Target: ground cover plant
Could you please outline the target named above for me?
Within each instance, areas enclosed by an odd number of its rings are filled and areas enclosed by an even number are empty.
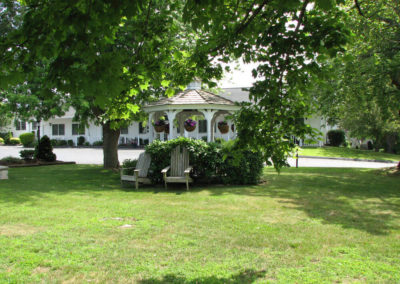
[[[282,169],[280,176],[274,169],[266,169],[264,173],[265,184],[254,186],[195,186],[187,193],[182,186],[165,191],[162,187],[142,187],[137,191],[120,185],[118,173],[104,170],[99,166],[79,165],[66,165],[35,168],[9,169],[9,180],[2,180],[0,186],[0,282],[53,282],[172,283],[244,283],[257,282],[306,283],[343,282],[396,283],[400,281],[400,196],[399,177],[387,176],[379,171],[362,169],[323,169],[301,168]]]
[[[303,148],[299,150],[299,155],[309,156],[330,157],[335,157],[363,159],[378,160],[395,161],[400,161],[400,155],[378,152],[371,150],[362,150],[350,148],[342,147],[319,147],[317,148]]]

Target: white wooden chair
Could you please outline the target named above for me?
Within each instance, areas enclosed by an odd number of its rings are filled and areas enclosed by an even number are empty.
[[[151,161],[151,156],[147,153],[144,152],[140,154],[137,164],[135,168],[129,167],[131,168],[121,168],[120,171],[121,179],[121,183],[125,182],[123,181],[135,182],[135,188],[138,189],[139,185],[139,183],[150,184],[151,182],[149,178],[147,178],[147,176]],[[134,169],[133,175],[124,174],[124,170]]]
[[[171,165],[163,169],[161,172],[163,175],[164,182],[165,184],[165,188],[167,188],[167,183],[186,183],[187,190],[189,190],[189,183],[193,182],[193,179],[189,175],[192,169],[189,165],[189,153],[187,149],[183,147],[178,146],[172,150],[171,155]],[[170,169],[170,176],[166,175]]]

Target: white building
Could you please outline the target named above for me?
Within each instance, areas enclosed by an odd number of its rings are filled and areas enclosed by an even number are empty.
[[[155,139],[167,140],[179,136],[191,137],[208,141],[212,141],[216,138],[221,138],[227,140],[235,138],[236,135],[232,121],[226,119],[226,115],[233,112],[238,108],[233,102],[238,102],[249,101],[248,92],[241,89],[243,88],[224,88],[218,96],[210,93],[199,90],[199,86],[195,84],[191,84],[185,92],[179,93],[174,97],[166,99],[162,99],[158,102],[144,106],[145,111],[149,113],[149,119],[145,126],[138,122],[132,122],[126,129],[121,129],[120,144],[129,144],[141,145],[146,144]],[[102,127],[90,121],[86,127],[73,120],[75,111],[71,108],[64,116],[57,117],[41,122],[40,127],[41,136],[47,135],[50,139],[65,140],[72,140],[76,146],[79,136],[85,137],[85,141],[91,144],[98,141],[102,141]],[[331,128],[323,118],[316,116],[305,120],[306,123],[321,131],[322,137],[320,141],[316,141],[311,144],[305,144],[300,140],[300,146],[322,146],[326,141],[326,134]],[[33,122],[15,121],[15,123],[2,131],[11,131],[14,137],[18,137],[23,133],[37,131],[37,123]],[[160,116],[164,116],[168,121],[168,117],[175,121],[180,120],[176,124],[171,123],[169,127],[169,134],[163,132],[157,133],[150,122],[157,120]],[[190,115],[195,115],[199,117],[195,130],[191,132],[184,130],[183,125],[183,121]],[[227,121],[229,128],[228,132],[223,134],[218,130],[217,123],[222,120]],[[191,90],[197,90],[194,92],[187,92]]]

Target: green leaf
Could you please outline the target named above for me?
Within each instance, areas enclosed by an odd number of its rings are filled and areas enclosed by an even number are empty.
[[[166,91],[166,94],[168,97],[172,97],[175,93],[174,89],[170,88],[169,87]]]
[[[139,110],[139,106],[135,104],[128,103],[127,105],[126,105],[129,110],[134,113],[137,113]]]

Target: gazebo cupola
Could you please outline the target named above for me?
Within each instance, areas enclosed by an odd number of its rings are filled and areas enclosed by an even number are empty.
[[[168,134],[160,135],[161,141],[165,138],[169,140],[181,136],[191,137],[191,135],[185,130],[184,125],[185,120],[193,116],[204,117],[206,124],[207,141],[210,142],[214,140],[215,124],[220,121],[227,121],[229,128],[227,135],[227,139],[234,137],[234,132],[231,121],[226,117],[241,108],[232,101],[207,91],[201,90],[201,82],[195,81],[188,85],[186,90],[178,93],[172,97],[168,98],[164,98],[156,102],[150,103],[143,107],[144,111],[149,114],[148,122],[149,126],[149,138],[150,142],[155,139],[157,134],[152,123],[161,117],[165,117],[168,121],[169,129]]]

